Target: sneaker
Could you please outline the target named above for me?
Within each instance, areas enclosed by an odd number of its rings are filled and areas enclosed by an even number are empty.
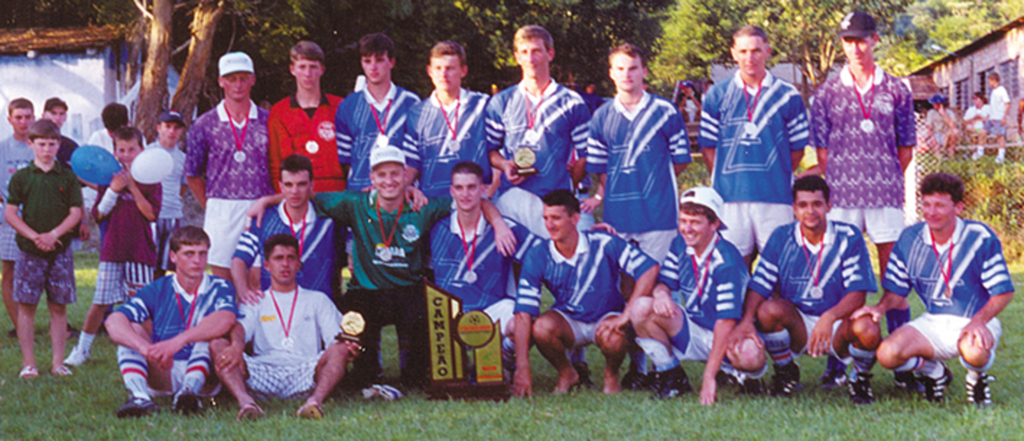
[[[995,160],[996,164],[1001,164],[1005,161],[1005,157],[1003,156],[997,156],[997,157]]]
[[[894,381],[896,388],[911,392],[913,391],[922,392],[924,391],[923,385],[919,383],[913,372],[894,372]]]
[[[733,375],[728,373],[723,370],[720,370],[716,373],[715,380],[719,389],[729,386],[738,386],[742,383],[740,379]]]
[[[133,396],[123,405],[117,409],[116,414],[117,418],[126,418],[130,417],[134,418],[147,416],[156,413],[158,409],[157,405],[152,401],[148,399],[136,397]]]
[[[845,371],[837,370],[827,370],[820,378],[821,385],[820,388],[828,390],[835,389],[845,386],[849,378],[848,378]]]
[[[976,383],[966,382],[968,402],[973,404],[979,409],[983,409],[992,404],[991,397],[991,393],[989,384],[995,381],[995,377],[987,374],[981,374]]]
[[[90,358],[90,353],[82,350],[80,346],[77,345],[73,347],[71,352],[64,361],[64,365],[75,366],[79,366],[87,362]]]
[[[869,373],[854,373],[852,380],[849,383],[849,389],[851,398],[854,404],[861,405],[872,404],[874,400],[873,392],[870,383],[870,381],[873,376]]]
[[[755,396],[760,396],[765,394],[764,385],[760,379],[750,378],[744,378],[740,380],[739,387],[741,394]]]
[[[573,362],[572,364],[579,377],[578,381],[572,386],[574,389],[583,388],[594,388],[596,387],[590,377],[590,372],[588,363],[584,361]]]
[[[677,366],[669,370],[662,372],[656,372],[654,375],[654,386],[656,389],[656,397],[664,399],[672,398],[680,395],[692,392],[693,389],[685,372],[682,366]]]
[[[973,160],[977,160],[984,156],[984,150],[980,147],[972,154],[971,159]]]
[[[800,383],[800,372],[799,367],[794,361],[784,366],[774,365],[774,370],[775,374],[772,379],[772,383],[770,387],[770,392],[772,396],[783,397],[790,397],[794,392],[802,387]]]
[[[934,379],[927,376],[923,376],[918,380],[924,385],[924,398],[931,402],[942,402],[944,399],[944,394],[945,390],[952,382],[952,377],[951,372],[948,367],[943,364],[943,372],[940,378]]]
[[[652,388],[652,375],[640,373],[641,372],[631,367],[623,377],[621,380],[622,387],[628,390],[640,391],[650,389]]]
[[[174,412],[179,413],[186,416],[198,413],[202,408],[200,397],[187,388],[184,388],[176,394],[174,398],[173,407]]]

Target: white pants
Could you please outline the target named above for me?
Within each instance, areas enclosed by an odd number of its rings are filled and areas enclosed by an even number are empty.
[[[827,215],[828,220],[845,222],[853,225],[866,233],[873,244],[882,244],[896,242],[905,226],[905,216],[901,209],[893,207],[885,207],[881,208],[832,208]]]
[[[544,224],[543,215],[544,204],[539,196],[517,187],[513,187],[504,192],[494,203],[497,209],[505,216],[523,225],[533,234],[545,239],[551,238]]]
[[[248,226],[251,221],[245,214],[246,210],[253,204],[254,200],[232,200],[213,198],[207,200],[203,229],[209,236],[211,242],[208,254],[208,265],[229,268],[241,234]]]
[[[727,202],[724,206],[721,220],[726,227],[721,233],[726,240],[735,245],[743,256],[748,256],[752,254],[756,245],[758,250],[763,250],[769,238],[776,228],[793,222],[794,218],[792,206],[784,204],[759,202]]]
[[[970,318],[962,317],[946,314],[933,314],[925,313],[906,324],[918,330],[931,344],[935,353],[935,360],[942,361],[958,358],[960,354],[958,345],[961,331],[970,322]],[[994,354],[1002,332],[1001,323],[998,318],[994,318],[985,325],[993,335],[994,341],[992,353]]]

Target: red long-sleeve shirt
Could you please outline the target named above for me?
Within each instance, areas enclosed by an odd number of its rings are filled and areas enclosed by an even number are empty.
[[[314,170],[314,191],[319,192],[341,191],[346,189],[346,179],[338,159],[334,123],[335,115],[342,98],[337,96],[324,94],[318,107],[311,118],[298,104],[294,95],[283,99],[271,108],[268,124],[269,136],[269,164],[272,182],[275,190],[280,191],[280,165],[284,158],[295,153],[307,156],[312,161]]]

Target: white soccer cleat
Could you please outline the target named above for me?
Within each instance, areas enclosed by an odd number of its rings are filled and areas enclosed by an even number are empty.
[[[83,351],[77,344],[71,352],[64,361],[65,365],[75,366],[79,366],[87,362],[90,358],[90,353]]]

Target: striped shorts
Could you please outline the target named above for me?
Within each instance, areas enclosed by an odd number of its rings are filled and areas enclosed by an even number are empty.
[[[145,264],[134,262],[106,262],[100,261],[98,267],[96,285],[92,304],[103,305],[109,305],[125,302],[140,289],[152,282],[153,272],[153,267]]]

